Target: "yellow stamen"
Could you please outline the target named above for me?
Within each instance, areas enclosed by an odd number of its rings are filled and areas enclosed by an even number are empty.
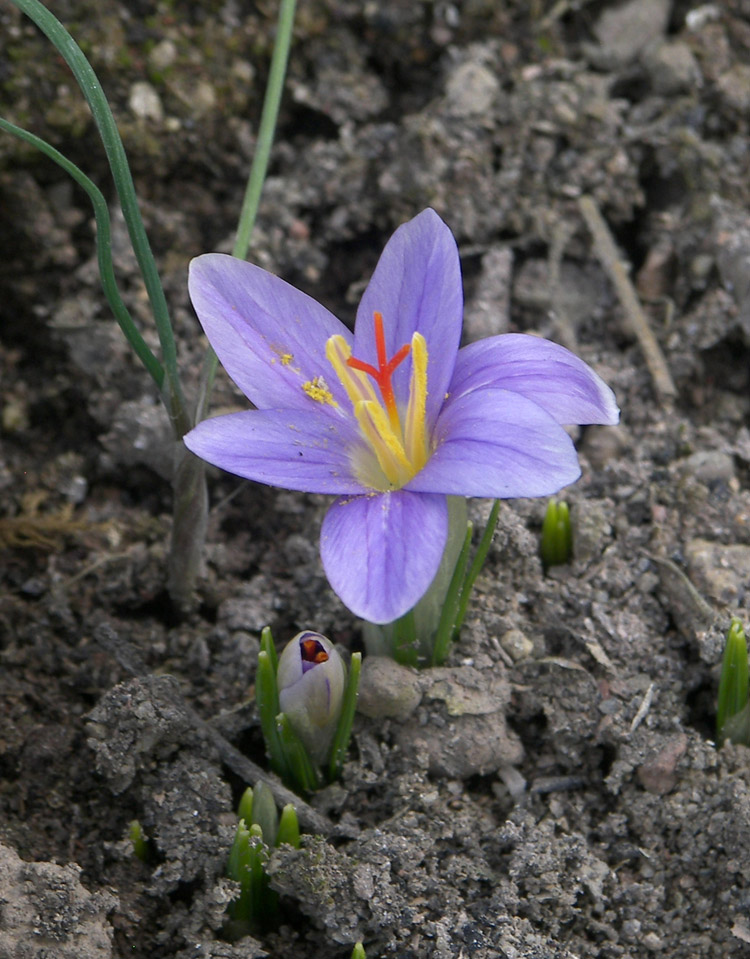
[[[388,482],[395,488],[400,488],[415,474],[405,452],[403,446],[391,427],[386,411],[379,403],[370,401],[360,401],[354,405],[354,412],[363,434],[368,441]]]
[[[357,403],[364,400],[378,402],[373,388],[367,375],[349,366],[347,362],[351,355],[351,349],[343,336],[335,335],[329,338],[326,344],[326,357],[332,365],[338,378],[344,387],[353,406]]]
[[[348,396],[365,445],[352,450],[352,461],[358,477],[365,485],[377,490],[401,489],[426,465],[431,451],[426,425],[426,415],[428,350],[424,335],[414,332],[411,343],[404,345],[388,360],[386,351],[382,317],[374,313],[378,367],[352,357],[352,351],[343,335],[333,335],[326,343],[326,355]],[[392,384],[392,375],[396,367],[409,355],[413,358],[407,409],[398,408]]]
[[[415,473],[422,469],[428,459],[428,451],[425,424],[426,420],[427,370],[428,357],[426,341],[422,334],[415,332],[412,337],[411,345],[412,365],[409,400],[406,413],[405,432],[405,451]]]

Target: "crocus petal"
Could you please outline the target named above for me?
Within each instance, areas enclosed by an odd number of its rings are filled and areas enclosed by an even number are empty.
[[[350,344],[353,337],[343,324],[319,303],[279,278],[252,264],[224,254],[205,254],[190,263],[189,289],[192,302],[210,343],[230,376],[241,390],[260,409],[281,408],[310,410],[314,402],[309,393],[309,384],[322,384],[340,405],[349,402],[325,355],[326,340],[332,335],[341,334]],[[332,407],[323,413],[332,413]]]
[[[193,453],[228,472],[259,482],[292,490],[334,494],[363,492],[363,488],[353,475],[349,457],[359,440],[353,435],[352,428],[346,420],[334,421],[323,416],[289,410],[273,411],[256,410],[219,416],[202,421],[184,437],[185,444]]]
[[[509,390],[524,396],[543,408],[561,424],[616,424],[620,417],[614,393],[591,368],[571,352],[558,344],[527,334],[505,334],[480,340],[462,348],[459,352],[449,390],[449,403],[474,390],[487,387]]]
[[[358,308],[353,353],[356,357],[377,367],[373,314],[378,311],[383,317],[388,358],[392,357],[402,345],[411,343],[413,332],[419,332],[425,337],[429,356],[427,412],[428,425],[434,423],[452,375],[461,334],[463,300],[460,262],[455,240],[449,228],[433,210],[428,209],[398,228],[386,245]],[[407,358],[394,372],[393,383],[396,399],[405,406],[408,399],[411,359]]]
[[[519,394],[504,390],[484,389],[465,394],[445,407],[439,418],[434,436],[438,446],[427,464],[404,489],[410,490],[492,498],[530,497],[548,495],[575,481],[580,474],[576,451],[568,434],[544,409]]]
[[[431,496],[399,491],[337,500],[326,514],[321,531],[321,559],[331,586],[348,608],[367,621],[380,624],[395,620],[412,608],[427,590],[438,569],[447,538],[448,514],[446,497],[437,495]]]

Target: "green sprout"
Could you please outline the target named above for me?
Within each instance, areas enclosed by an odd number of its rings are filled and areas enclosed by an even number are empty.
[[[543,566],[546,572],[552,566],[567,564],[571,559],[573,547],[572,528],[569,508],[567,502],[563,501],[550,500],[546,510],[541,532],[540,551]]]
[[[132,845],[134,855],[142,862],[147,863],[151,856],[151,852],[149,842],[139,821],[133,820],[129,823],[128,830],[128,837]]]
[[[366,959],[366,954],[362,942],[357,942],[353,948],[351,959]]]
[[[733,617],[727,636],[722,665],[717,702],[717,716],[716,720],[717,740],[719,745],[728,740],[735,743],[750,745],[750,711],[748,669],[748,651],[744,630],[740,620]]]
[[[362,654],[353,653],[348,673],[332,643],[320,634],[304,631],[291,640],[279,658],[276,653],[271,631],[267,626],[262,632],[256,679],[256,697],[262,733],[273,770],[291,787],[302,793],[314,792],[325,782],[339,778],[348,747],[356,708]]]
[[[299,849],[300,843],[299,823],[293,805],[286,805],[279,817],[271,789],[260,781],[254,789],[247,787],[238,806],[239,821],[227,865],[227,876],[240,884],[240,894],[228,905],[229,919],[225,926],[225,934],[232,942],[258,929],[273,927],[278,922],[278,894],[270,888],[266,867],[272,848],[287,844]]]

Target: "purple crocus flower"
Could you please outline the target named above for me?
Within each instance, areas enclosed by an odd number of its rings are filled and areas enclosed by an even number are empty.
[[[562,424],[617,423],[619,414],[612,390],[584,363],[561,346],[530,335],[508,334],[487,338],[460,349],[463,302],[458,248],[448,226],[429,208],[398,229],[387,244],[359,306],[354,334],[319,303],[261,268],[226,255],[208,254],[191,261],[189,287],[192,301],[209,340],[230,376],[258,409],[204,420],[184,438],[193,453],[232,473],[273,486],[338,496],[324,518],[321,534],[321,558],[332,588],[355,614],[375,624],[393,621],[412,608],[427,590],[440,564],[448,533],[447,496],[500,498],[549,496],[580,476],[576,451]]]

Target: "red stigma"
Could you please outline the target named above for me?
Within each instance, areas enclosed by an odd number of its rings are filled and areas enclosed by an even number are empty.
[[[307,663],[314,664],[319,664],[327,661],[329,657],[324,647],[318,640],[312,639],[308,639],[300,642],[302,660]]]
[[[411,348],[410,344],[405,344],[387,361],[387,356],[382,313],[374,311],[375,340],[378,362],[378,368],[354,357],[347,359],[347,365],[372,377],[378,386],[389,414],[393,415],[397,413],[391,378],[394,371],[406,357],[409,353]]]

